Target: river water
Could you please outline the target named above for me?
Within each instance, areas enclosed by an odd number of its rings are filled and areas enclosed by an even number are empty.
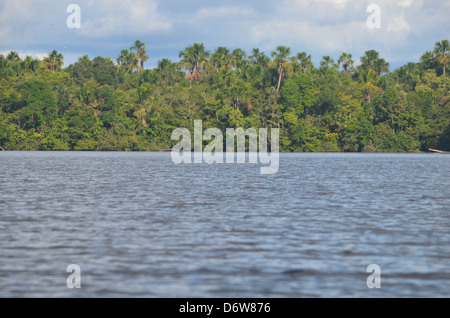
[[[450,297],[450,156],[427,154],[280,154],[279,172],[273,175],[261,175],[258,164],[173,164],[169,153],[13,152],[0,152],[0,297]],[[68,264],[77,264],[81,270],[81,289],[69,289],[66,285]],[[367,288],[367,266],[377,264],[381,271],[380,288]]]

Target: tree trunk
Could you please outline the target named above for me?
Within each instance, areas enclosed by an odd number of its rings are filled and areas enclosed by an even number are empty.
[[[279,79],[277,88],[277,92],[278,94],[280,89],[281,83],[281,82],[283,71],[281,65],[280,68],[278,72],[279,72]]]

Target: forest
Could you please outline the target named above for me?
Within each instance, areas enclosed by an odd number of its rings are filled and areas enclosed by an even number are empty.
[[[54,50],[41,60],[29,56],[22,58],[14,50],[0,57],[0,150],[61,151],[155,151],[171,149],[177,142],[171,140],[172,131],[180,126],[193,130],[193,120],[202,119],[204,129],[213,128],[280,128],[280,152],[416,152],[431,149],[450,150],[450,79],[447,73],[450,57],[448,40],[441,40],[422,55],[419,62],[411,62],[395,70],[390,70],[390,64],[375,50],[369,50],[356,62],[349,51],[335,57],[323,56],[318,66],[313,64],[311,55],[305,52],[293,53],[289,47],[281,46],[267,54],[256,48],[249,52],[221,47],[209,52],[202,43],[194,43],[179,52],[179,63],[162,58],[154,69],[144,68],[150,53],[144,42],[136,41],[127,49],[120,51],[117,58],[81,56],[75,64],[64,67],[64,55]]]

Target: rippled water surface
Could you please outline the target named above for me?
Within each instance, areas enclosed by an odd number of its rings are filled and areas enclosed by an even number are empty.
[[[419,154],[281,154],[279,172],[273,176],[261,175],[259,165],[245,164],[173,164],[169,153],[82,153],[0,152],[0,297],[450,297],[450,156]],[[78,264],[81,269],[81,289],[68,289],[66,284],[68,264]],[[381,267],[381,289],[369,289],[366,284],[370,263]]]

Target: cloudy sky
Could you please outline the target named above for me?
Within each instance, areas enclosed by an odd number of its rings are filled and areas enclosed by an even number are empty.
[[[96,56],[109,56],[115,60],[122,49],[129,48],[137,38],[146,43],[150,58],[145,67],[154,67],[161,58],[168,58],[178,62],[178,52],[194,42],[202,42],[211,51],[221,45],[231,49],[241,48],[249,52],[256,46],[268,55],[279,45],[290,46],[292,54],[303,51],[312,54],[314,63],[318,64],[322,56],[329,55],[336,59],[343,51],[352,53],[357,62],[366,50],[375,49],[395,68],[411,61],[416,62],[424,52],[433,49],[435,42],[450,38],[450,0],[253,0],[96,0],[0,0],[0,54],[13,50],[41,58],[54,49],[64,54],[66,66],[77,61],[80,56],[87,54],[92,58]],[[68,29],[66,21],[70,14],[65,11],[70,4],[77,4],[81,10],[81,29]],[[366,8],[371,4],[377,4],[381,10],[381,28],[369,28],[366,22],[371,14]]]

